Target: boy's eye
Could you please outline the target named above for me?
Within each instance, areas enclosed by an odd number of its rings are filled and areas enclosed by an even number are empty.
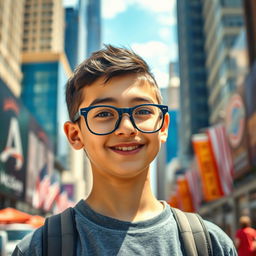
[[[153,113],[154,112],[150,109],[144,109],[146,108],[142,109],[136,109],[135,111],[135,115],[149,115]]]
[[[95,115],[95,117],[112,117],[113,115],[113,113],[106,111],[102,112],[100,112]]]

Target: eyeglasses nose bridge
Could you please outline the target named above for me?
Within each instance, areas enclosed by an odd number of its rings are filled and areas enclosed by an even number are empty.
[[[117,127],[119,127],[121,122],[122,122],[123,115],[124,116],[130,117],[129,118],[130,121],[134,128],[134,122],[132,117],[132,113],[131,109],[127,108],[129,109],[122,109],[119,113],[119,118]]]
[[[126,113],[127,117],[128,115],[131,120],[132,112],[130,108],[127,109],[122,109],[120,113],[119,111],[119,116],[121,120],[124,114],[125,115]]]

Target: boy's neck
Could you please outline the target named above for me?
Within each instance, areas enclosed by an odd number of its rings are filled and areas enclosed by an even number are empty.
[[[117,219],[125,221],[133,222],[146,220],[154,217],[160,213],[164,209],[163,204],[158,201],[153,194],[151,188],[150,181],[148,176],[144,177],[126,180],[116,180],[116,179],[106,182],[94,182],[92,190],[90,194],[86,200],[87,204],[95,211],[103,215]],[[97,177],[94,181],[98,181]]]

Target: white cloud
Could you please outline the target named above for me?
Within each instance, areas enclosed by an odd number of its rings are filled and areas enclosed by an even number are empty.
[[[172,16],[172,15],[168,13],[168,15],[164,14],[165,15],[159,15],[157,19],[159,24],[163,25],[168,26],[176,25],[177,21],[175,16]]]
[[[160,38],[166,41],[170,40],[168,41],[170,41],[171,36],[171,32],[169,27],[161,27],[159,30],[159,34]]]
[[[149,41],[151,42],[141,43],[135,43],[131,45],[131,48],[143,58],[149,65],[152,71],[155,76],[158,83],[160,87],[166,87],[168,83],[168,76],[169,78],[168,69],[169,63],[176,58],[177,52],[177,47],[171,47],[171,46],[159,41]]]
[[[103,18],[108,19],[114,18],[117,14],[124,12],[128,7],[130,1],[128,0],[103,0],[102,3],[102,14]]]
[[[164,72],[165,71],[157,70],[152,70],[153,73],[158,85],[160,88],[164,88],[168,86],[169,79],[169,75],[168,70]]]
[[[136,5],[146,10],[153,11],[151,12],[158,13],[168,13],[171,15],[172,11],[175,7],[175,0],[102,0],[102,17],[108,19],[113,18],[118,14],[124,12],[129,6],[130,5]]]
[[[169,13],[171,9],[175,6],[175,0],[134,0],[135,3],[139,5],[146,9],[150,10],[154,12],[167,12]]]

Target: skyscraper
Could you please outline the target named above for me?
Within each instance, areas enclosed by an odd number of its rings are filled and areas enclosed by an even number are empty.
[[[0,1],[0,78],[1,82],[8,86],[17,97],[21,96],[20,95],[21,89],[20,83],[22,78],[21,67],[20,68],[21,60],[21,56],[23,25],[23,15],[24,1],[22,0],[20,1]]]
[[[66,119],[67,121],[64,96],[64,86],[67,79],[71,74],[71,70],[64,51],[64,10],[61,0],[43,0],[39,1],[25,0],[24,25],[22,67],[23,74],[22,89],[22,100],[38,121],[47,132],[53,143],[55,151],[59,157],[66,154],[61,151],[67,148],[59,144],[64,142],[59,138],[63,136],[61,126]]]
[[[65,52],[69,61],[71,69],[74,70],[78,63],[79,42],[79,22],[80,24],[81,20],[79,17],[78,5],[74,6],[68,7],[65,8]]]
[[[203,14],[205,22],[204,25],[206,57],[206,64],[208,72],[207,87],[208,85],[209,95],[210,123],[214,124],[222,121],[225,115],[225,107],[230,94],[234,92],[236,88],[235,84],[237,71],[233,62],[230,52],[244,24],[243,9],[241,0],[214,0],[216,1],[206,0],[203,3]]]
[[[208,126],[208,111],[206,77],[205,57],[204,44],[205,40],[203,30],[203,25],[202,4],[200,0],[178,0],[177,5],[178,31],[179,55],[180,87],[180,121],[179,132],[180,136],[179,149],[179,156],[183,165],[186,165],[189,161],[192,154],[191,139],[191,135],[198,132],[202,128]]]
[[[101,45],[101,1],[99,0],[88,0],[87,13],[87,55],[89,55],[93,52],[100,49]]]

